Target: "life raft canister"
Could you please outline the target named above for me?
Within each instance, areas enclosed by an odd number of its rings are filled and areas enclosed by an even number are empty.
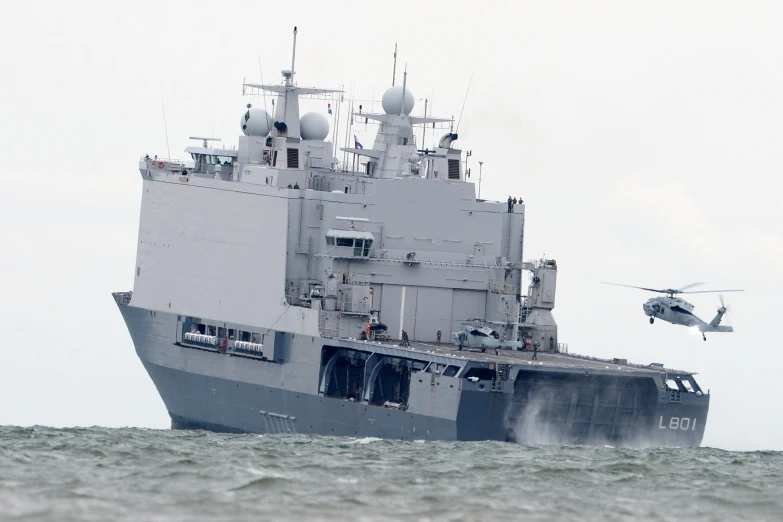
[[[163,161],[159,161],[158,163],[158,167],[160,168],[164,168],[165,164]]]

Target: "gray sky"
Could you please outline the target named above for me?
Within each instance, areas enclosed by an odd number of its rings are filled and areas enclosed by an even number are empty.
[[[357,97],[377,99],[390,84],[394,42],[399,43],[399,70],[407,63],[417,114],[428,97],[437,116],[458,116],[471,74],[476,71],[459,131],[459,146],[485,162],[482,196],[504,200],[511,194],[527,202],[526,257],[553,256],[560,266],[556,314],[562,338],[572,351],[698,371],[701,386],[712,390],[712,404],[704,444],[729,449],[783,449],[783,343],[778,328],[783,289],[783,185],[779,150],[783,137],[783,40],[779,28],[783,8],[776,2],[571,1],[503,2],[329,2],[139,2],[128,4],[69,2],[16,3],[4,9],[9,23],[0,34],[0,141],[4,153],[0,171],[3,189],[0,315],[5,319],[0,364],[0,424],[90,425],[168,427],[169,421],[161,400],[138,359],[110,292],[132,289],[141,186],[136,162],[143,153],[167,155],[160,97],[165,100],[171,155],[182,158],[188,135],[214,134],[235,145],[244,104],[241,80],[260,81],[259,58],[266,82],[279,82],[279,71],[290,66],[291,28],[298,24],[298,84],[353,88]],[[658,287],[704,281],[714,288],[746,288],[745,294],[727,294],[735,334],[712,334],[706,343],[685,328],[648,322],[641,309],[645,292],[599,285],[604,280]],[[718,305],[716,295],[692,298],[698,316],[712,318]],[[359,141],[372,142],[375,129],[358,127]]]

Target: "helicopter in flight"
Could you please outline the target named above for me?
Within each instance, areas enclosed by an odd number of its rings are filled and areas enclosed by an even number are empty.
[[[706,332],[734,332],[733,327],[719,324],[727,311],[722,295],[719,296],[721,306],[717,309],[717,314],[711,321],[707,322],[693,314],[694,305],[676,295],[681,294],[696,294],[703,293],[736,292],[745,291],[741,289],[688,291],[688,289],[698,286],[704,283],[694,283],[678,289],[657,289],[605,282],[604,284],[633,288],[660,293],[666,295],[651,298],[642,305],[651,325],[658,318],[672,324],[690,327],[697,327],[702,334],[703,340],[706,341]]]

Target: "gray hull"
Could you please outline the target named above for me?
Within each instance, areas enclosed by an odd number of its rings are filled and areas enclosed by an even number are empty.
[[[384,407],[371,400],[329,396],[325,349],[361,350],[369,354],[363,379],[372,386],[379,372],[369,372],[373,356],[396,357],[403,349],[345,340],[329,339],[275,332],[275,360],[184,345],[178,332],[181,316],[120,304],[121,309],[139,357],[158,390],[171,417],[173,428],[256,433],[295,433],[418,440],[505,440],[535,443],[699,446],[703,436],[709,404],[709,395],[684,394],[676,397],[659,386],[651,371],[610,372],[572,364],[559,367],[546,364],[540,366],[508,365],[512,377],[470,380],[435,372],[418,371],[408,375],[405,406]],[[435,361],[443,359],[437,352],[411,350],[408,358]],[[449,355],[463,365],[462,356]],[[339,376],[335,375],[333,386],[339,386]]]

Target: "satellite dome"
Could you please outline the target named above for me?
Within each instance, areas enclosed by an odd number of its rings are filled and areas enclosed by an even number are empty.
[[[395,114],[399,115],[401,112],[402,100],[403,96],[402,92],[403,90],[402,86],[393,86],[386,90],[382,98],[382,106],[386,114]],[[413,109],[415,100],[411,90],[405,89],[404,112],[406,115],[411,113]]]
[[[316,112],[310,112],[303,115],[300,119],[300,132],[302,140],[325,140],[329,133],[329,123],[327,119],[323,114]]]
[[[273,124],[273,120],[266,111],[260,108],[249,108],[243,115],[240,122],[241,129],[246,136],[257,136],[262,137],[267,135],[270,131]]]

